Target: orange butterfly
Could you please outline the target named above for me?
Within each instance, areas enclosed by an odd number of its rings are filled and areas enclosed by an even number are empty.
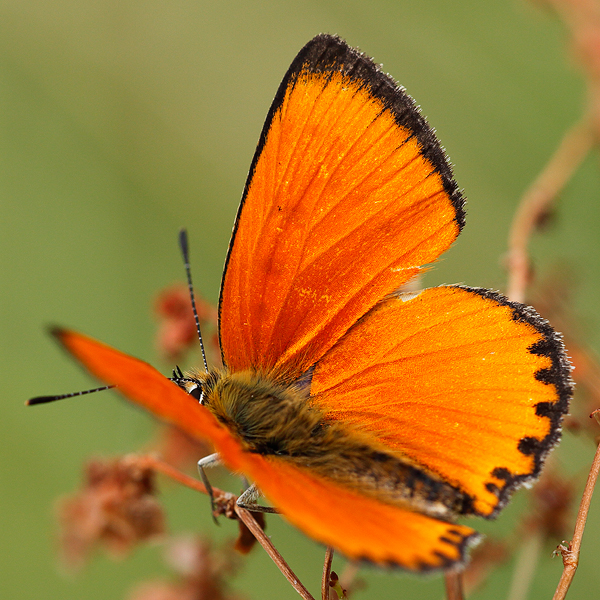
[[[571,394],[570,367],[559,335],[532,309],[485,289],[446,285],[410,294],[398,290],[451,245],[464,225],[463,199],[439,142],[410,97],[370,60],[335,36],[318,35],[301,50],[282,81],[264,125],[241,202],[227,258],[219,304],[219,331],[224,369],[190,373],[178,380],[189,394],[147,364],[79,334],[63,330],[56,332],[62,344],[98,378],[117,387],[125,396],[196,437],[211,441],[225,466],[248,477],[288,520],[317,541],[337,548],[349,558],[418,571],[449,568],[465,560],[465,548],[478,537],[474,530],[455,521],[462,515],[496,516],[514,489],[538,476],[546,455],[559,438],[561,422]]]

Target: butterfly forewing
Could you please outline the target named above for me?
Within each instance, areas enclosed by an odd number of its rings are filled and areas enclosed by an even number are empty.
[[[305,47],[292,64],[272,105],[253,163],[235,227],[222,286],[220,304],[220,337],[224,361],[230,369],[286,367],[302,372],[312,365],[375,303],[419,272],[420,266],[433,261],[455,240],[463,221],[462,198],[450,176],[448,164],[431,131],[408,96],[369,59],[333,36],[318,36]]]
[[[434,519],[418,513],[393,507],[350,491],[274,457],[268,458],[243,451],[237,439],[225,428],[221,426],[207,409],[149,365],[86,336],[67,330],[56,330],[55,334],[61,343],[97,377],[105,381],[111,381],[127,398],[144,407],[160,418],[177,426],[195,438],[211,441],[224,463],[235,472],[243,472],[254,481],[272,503],[293,523],[322,543],[333,545],[350,558],[414,570],[430,570],[443,568],[464,560],[466,547],[478,537],[471,528]],[[337,510],[341,504],[349,508],[344,511]]]

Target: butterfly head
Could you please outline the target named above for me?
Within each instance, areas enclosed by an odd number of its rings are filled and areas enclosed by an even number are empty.
[[[207,382],[211,377],[211,372],[201,372],[194,370],[184,374],[178,366],[173,371],[172,381],[178,385],[182,389],[197,400],[202,405],[206,404],[207,396],[206,392],[208,388]]]
[[[295,453],[294,443],[305,444],[306,436],[310,437],[312,431],[322,427],[322,414],[309,405],[309,385],[304,378],[293,381],[287,377],[250,370],[232,373],[226,369],[209,371],[191,370],[184,373],[177,367],[173,373],[172,381],[206,407],[242,444],[249,451],[264,454],[286,454]]]

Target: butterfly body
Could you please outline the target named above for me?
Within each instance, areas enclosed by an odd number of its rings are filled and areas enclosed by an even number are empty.
[[[194,370],[185,374],[181,384],[189,391],[199,388],[202,392],[202,403],[239,441],[245,451],[285,461],[299,468],[303,468],[335,483],[394,505],[409,507],[431,515],[449,517],[472,512],[472,502],[469,497],[421,465],[375,441],[357,427],[327,417],[310,399],[310,377],[304,377],[297,381],[281,375],[246,371],[231,373],[226,370],[204,373]]]

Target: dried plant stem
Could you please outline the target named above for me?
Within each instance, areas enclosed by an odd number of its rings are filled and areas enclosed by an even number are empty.
[[[306,600],[316,600],[302,584],[280,554],[273,545],[251,513],[234,503],[234,510],[239,519],[245,524],[296,591]],[[152,455],[135,456],[138,464],[151,468],[192,489],[201,493],[208,494],[205,486],[198,480],[181,472],[165,462]],[[213,487],[214,496],[225,496],[230,494]]]
[[[260,526],[253,517],[252,513],[236,504],[235,511],[241,521],[245,524],[277,566],[282,573],[304,600],[315,600],[313,597],[298,579],[281,555],[275,548]]]
[[[183,485],[201,493],[208,494],[206,487],[200,481],[195,478],[185,474],[167,463],[150,454],[148,455],[136,456],[136,460],[141,464],[161,473]],[[213,493],[217,496],[226,494],[226,492],[213,487]]]
[[[329,600],[330,585],[331,569],[333,558],[334,553],[332,548],[328,546],[326,549],[322,581],[322,600]]]
[[[527,536],[521,547],[519,554],[516,561],[516,566],[513,575],[510,591],[508,595],[508,600],[526,600],[533,578],[535,574],[544,543],[544,537],[539,529]]]
[[[446,600],[464,600],[463,583],[463,571],[447,571],[444,576],[445,580]]]
[[[593,493],[600,469],[600,446],[598,446],[596,452],[587,480],[577,517],[573,538],[566,548],[560,548],[564,566],[562,575],[552,600],[563,600],[565,597],[575,574],[578,564],[582,538]]]
[[[525,293],[530,277],[530,265],[528,246],[531,236],[540,220],[547,214],[558,195],[594,145],[595,138],[589,118],[585,118],[567,132],[556,151],[544,169],[524,194],[513,220],[509,236],[508,265],[508,285],[507,294],[510,299],[520,302],[525,302]]]

